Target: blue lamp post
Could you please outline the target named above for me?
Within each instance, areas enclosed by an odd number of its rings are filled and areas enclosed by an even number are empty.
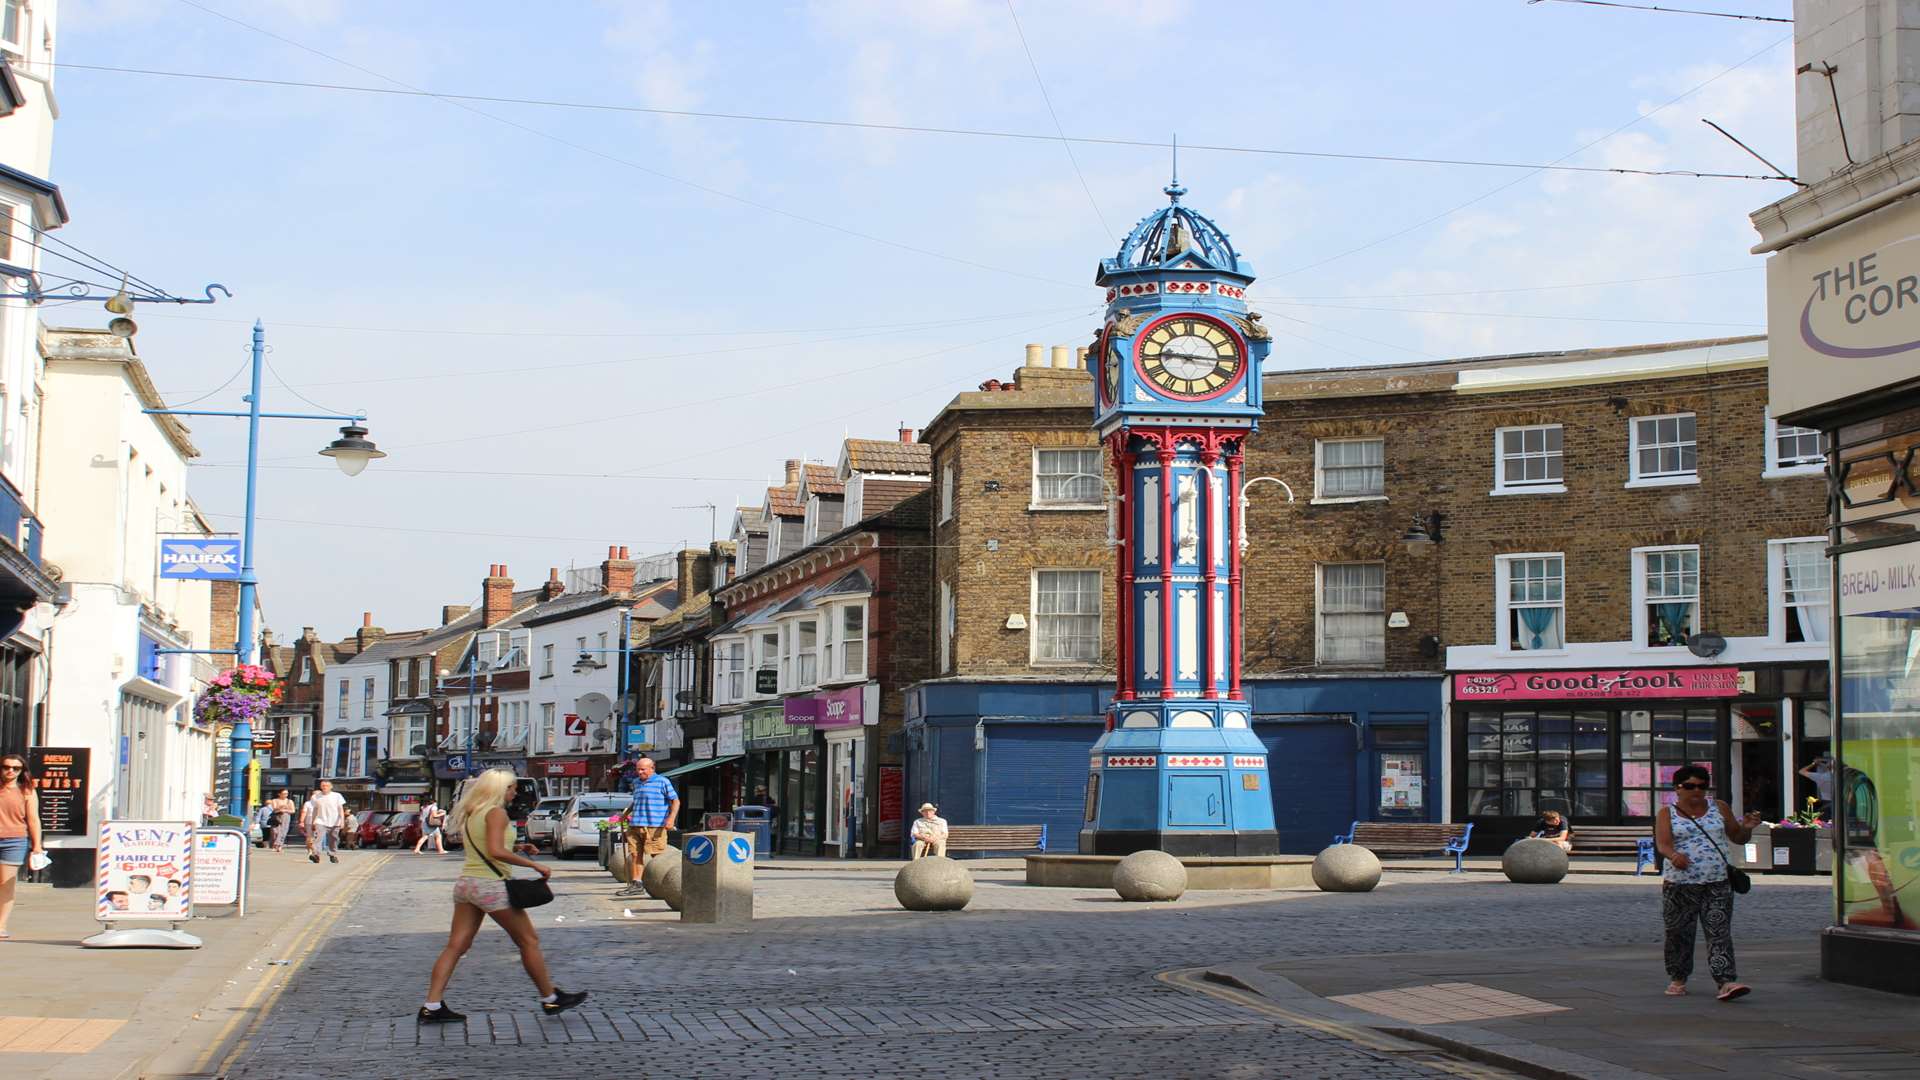
[[[266,412],[262,410],[262,378],[265,350],[263,325],[257,319],[252,330],[250,388],[246,411],[147,409],[148,415],[203,416],[245,419],[248,423],[248,446],[245,476],[245,513],[242,537],[242,564],[236,579],[239,585],[238,635],[232,649],[207,650],[224,654],[230,651],[240,665],[257,661],[257,635],[253,619],[257,586],[254,558],[260,421],[264,419],[314,420],[343,423],[339,437],[318,453],[333,458],[347,476],[359,475],[369,461],[386,456],[367,437],[364,414],[349,415]],[[233,776],[243,777],[251,762],[253,737],[250,722],[237,720],[231,734]],[[235,816],[246,816],[247,786],[235,779],[227,812]]]

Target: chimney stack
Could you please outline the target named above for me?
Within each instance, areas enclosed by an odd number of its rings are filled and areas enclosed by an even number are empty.
[[[468,614],[472,609],[467,605],[448,605],[442,607],[441,626],[446,626]]]
[[[1025,347],[1025,367],[1042,367],[1046,365],[1046,347],[1041,344],[1028,343]]]
[[[799,483],[801,478],[801,470],[802,462],[798,459],[786,459],[785,464],[785,483],[790,485]]]
[[[489,575],[483,580],[482,627],[491,627],[511,616],[513,612],[513,583],[507,572],[506,564],[491,564],[489,570]]]
[[[373,625],[371,612],[363,612],[363,620],[362,627],[356,632],[355,637],[358,651],[363,651],[385,636],[385,631]]]
[[[684,549],[676,554],[676,585],[679,595],[679,602],[684,605],[696,593],[710,588],[712,583],[710,553],[697,549]]]
[[[550,567],[549,579],[544,583],[540,596],[540,602],[546,602],[557,598],[565,593],[565,586],[559,577],[557,567]]]
[[[603,591],[611,595],[627,596],[632,593],[638,565],[628,557],[627,548],[609,545],[608,556],[601,566]]]
[[[898,431],[898,438],[900,443],[907,444],[912,444],[915,440],[915,429],[905,426],[901,426]]]

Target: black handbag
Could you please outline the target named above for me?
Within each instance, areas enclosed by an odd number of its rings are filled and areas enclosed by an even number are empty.
[[[514,909],[523,910],[545,905],[554,901],[554,895],[548,882],[544,877],[528,878],[515,878],[504,873],[487,856],[482,848],[476,848],[476,853],[504,882],[509,902]]]
[[[1710,837],[1696,819],[1681,813],[1674,807],[1673,812],[1687,820],[1708,841],[1716,856],[1720,857],[1726,870],[1728,883],[1731,891],[1737,894],[1747,894],[1752,888],[1752,877],[1744,870],[1734,866],[1727,860],[1717,844],[1713,844]]]

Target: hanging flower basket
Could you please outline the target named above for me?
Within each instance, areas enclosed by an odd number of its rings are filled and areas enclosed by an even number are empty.
[[[241,665],[215,677],[196,702],[194,712],[196,722],[205,725],[243,722],[256,725],[264,719],[270,707],[281,700],[284,692],[282,684],[270,671],[256,665]]]

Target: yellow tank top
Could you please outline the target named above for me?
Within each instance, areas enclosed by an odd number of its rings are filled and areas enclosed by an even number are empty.
[[[471,815],[463,824],[462,838],[465,849],[465,854],[462,871],[463,876],[487,879],[500,879],[510,872],[508,865],[493,859],[494,865],[499,867],[498,873],[483,861],[480,854],[486,842],[486,818],[489,811]]]

